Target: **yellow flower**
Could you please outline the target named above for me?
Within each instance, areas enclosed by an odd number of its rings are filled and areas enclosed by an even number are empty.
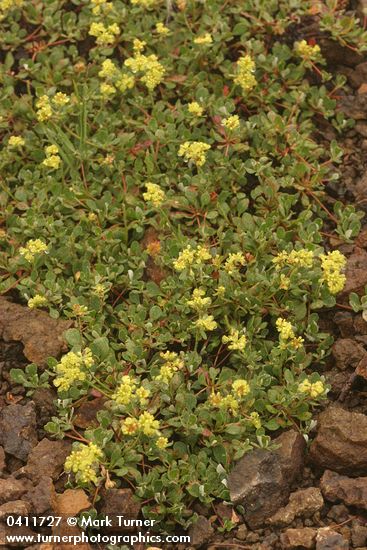
[[[136,53],[134,57],[126,59],[124,63],[134,74],[140,72],[144,72],[143,76],[141,77],[141,81],[146,85],[149,90],[153,90],[163,79],[164,73],[165,75],[165,70],[161,63],[158,60],[157,56],[153,54],[146,56],[139,53]]]
[[[111,11],[113,9],[113,5],[112,3],[105,0],[91,0],[92,5],[94,6],[92,9],[92,13],[95,15],[100,15],[103,11],[103,13],[107,13]]]
[[[196,251],[192,250],[191,245],[188,245],[185,249],[181,251],[178,257],[173,263],[174,268],[178,271],[182,271],[193,264],[195,260],[195,252]]]
[[[301,57],[311,59],[317,57],[317,56],[320,52],[321,51],[319,46],[317,45],[312,46],[312,45],[307,44],[306,40],[300,40],[302,41],[295,42],[294,45],[295,52]]]
[[[159,427],[159,421],[154,419],[154,416],[148,412],[145,411],[139,416],[138,421],[139,430],[142,431],[145,435],[150,436],[155,435],[158,433]]]
[[[233,393],[238,397],[242,397],[250,393],[250,387],[247,381],[243,379],[236,379],[232,384]]]
[[[107,46],[112,44],[115,40],[118,34],[119,36],[120,30],[117,24],[113,24],[105,27],[103,23],[98,22],[93,22],[90,27],[89,35],[96,37],[96,44],[102,46]]]
[[[61,92],[57,92],[53,98],[52,97],[52,101],[56,106],[61,107],[69,103],[70,102],[70,98],[65,94]]]
[[[140,53],[143,51],[146,45],[146,42],[141,40],[137,38],[136,37],[133,41],[133,48],[134,52],[139,54]]]
[[[57,376],[54,381],[54,385],[61,391],[67,391],[75,383],[85,381],[87,377],[87,374],[83,367],[89,368],[93,362],[91,359],[91,353],[88,347],[85,356],[81,353],[70,352],[63,356],[58,364],[56,365],[55,370]]]
[[[184,362],[179,356],[176,352],[166,351],[168,352],[161,352],[160,357],[166,362],[160,369],[159,375],[155,376],[155,380],[161,381],[167,385],[171,379],[177,371],[182,369],[184,366]]]
[[[156,444],[157,448],[162,449],[164,449],[168,446],[169,442],[167,438],[165,437],[159,437],[156,442]]]
[[[208,402],[214,407],[220,408],[219,407],[221,406],[223,399],[222,395],[218,392],[212,392],[209,398],[208,397]]]
[[[279,333],[280,348],[285,349],[289,347],[293,347],[295,349],[302,347],[304,340],[302,337],[296,337],[291,323],[279,317],[276,321],[276,326]]]
[[[102,64],[102,68],[97,75],[101,78],[111,78],[119,74],[119,70],[118,69],[110,59],[106,59]]]
[[[8,143],[8,147],[11,148],[15,148],[22,147],[25,143],[25,139],[19,136],[10,136]]]
[[[81,317],[87,314],[88,312],[88,310],[87,306],[79,304],[80,303],[74,303],[72,306],[72,311],[75,316],[80,317]]]
[[[145,388],[142,386],[138,388],[135,393],[139,400],[142,402],[146,401],[146,400],[150,395],[150,390]]]
[[[163,23],[162,22],[158,22],[156,25],[156,31],[159,35],[163,36],[167,36],[170,32],[169,28]]]
[[[230,275],[239,270],[240,267],[245,265],[246,261],[245,257],[242,253],[238,252],[238,253],[230,253],[225,263],[224,268],[227,272]]]
[[[204,110],[200,105],[198,102],[195,101],[188,104],[188,109],[189,113],[197,117],[201,117],[204,111]]]
[[[281,273],[280,278],[279,288],[283,290],[288,290],[290,287],[290,283],[291,283],[290,279],[283,274],[282,275]]]
[[[52,145],[45,147],[45,150],[46,156],[56,155],[59,151],[58,147],[55,145]]]
[[[156,4],[157,0],[131,0],[131,3],[134,5],[139,5],[147,8],[152,7]]]
[[[107,83],[103,83],[100,85],[100,89],[101,95],[107,98],[114,95],[116,92],[116,88],[112,85]]]
[[[293,250],[290,252],[283,251],[278,254],[271,261],[275,264],[277,270],[280,270],[282,267],[287,266],[308,267],[309,268],[313,266],[314,256],[313,251],[303,249],[298,250]]]
[[[123,422],[122,425],[121,430],[123,434],[128,435],[133,435],[137,432],[139,428],[139,424],[137,420],[136,419],[131,417],[127,417]]]
[[[52,114],[52,110],[49,97],[47,95],[43,95],[37,100],[36,105],[37,111],[36,115],[39,121],[42,122],[47,120],[51,118]]]
[[[304,393],[308,393],[312,398],[316,398],[325,393],[325,387],[322,381],[318,381],[314,383],[311,383],[309,379],[307,377],[304,381],[299,384],[298,389],[300,392]]]
[[[123,73],[122,72],[119,78],[115,83],[116,88],[121,92],[123,93],[127,90],[133,88],[133,87],[135,83],[134,77]]]
[[[181,145],[178,152],[178,156],[183,156],[187,162],[192,161],[197,167],[201,166],[205,163],[206,159],[206,151],[210,150],[210,145],[203,142],[191,141],[193,142],[186,142]]]
[[[346,263],[346,259],[344,255],[337,250],[335,250],[324,255],[320,255],[321,265],[323,275],[321,280],[327,284],[329,290],[332,294],[336,294],[343,290],[346,280],[346,276],[340,271],[345,267]]]
[[[133,393],[136,386],[135,381],[127,375],[122,377],[121,382],[115,392],[112,396],[112,398],[117,404],[122,405],[126,405],[130,403],[133,398]]]
[[[46,147],[45,148],[46,159],[41,163],[45,166],[52,169],[58,169],[61,163],[61,159],[58,154],[57,154],[59,150],[57,146],[55,145],[51,145]]]
[[[48,302],[47,298],[41,295],[37,294],[32,298],[29,299],[27,303],[28,307],[31,309],[35,309],[43,306],[47,304]]]
[[[240,120],[238,116],[239,115],[233,115],[228,117],[222,122],[223,126],[229,130],[233,130],[237,129],[240,125]]]
[[[250,412],[250,417],[251,421],[256,429],[262,428],[261,427],[262,425],[260,417],[258,413],[256,412],[252,412],[251,414]]]
[[[79,480],[83,483],[88,483],[90,482],[97,483],[97,475],[96,470],[103,455],[101,449],[91,442],[89,445],[79,445],[77,450],[73,450],[65,462],[65,472],[72,472],[76,474],[77,480]]]
[[[143,195],[144,200],[148,202],[149,200],[153,205],[155,207],[159,207],[164,201],[166,197],[165,193],[161,188],[159,185],[149,182],[147,182],[146,185],[147,190]]]
[[[212,315],[207,315],[205,314],[197,320],[196,320],[194,324],[196,328],[201,329],[208,331],[212,331],[216,329],[217,328],[217,324]]]
[[[227,409],[231,411],[234,415],[238,410],[239,405],[237,400],[234,396],[230,394],[222,398],[221,408]]]
[[[245,55],[245,56],[239,59],[237,63],[237,75],[234,79],[235,84],[240,85],[245,92],[250,90],[257,84],[256,79],[253,74],[255,67],[255,63],[249,55]]]
[[[200,45],[208,45],[212,43],[213,41],[212,37],[209,33],[205,33],[205,34],[198,37],[194,39],[193,43]]]
[[[27,242],[26,247],[21,247],[19,250],[20,255],[22,255],[27,261],[32,262],[37,254],[47,253],[47,246],[44,242],[39,239],[33,239]]]
[[[194,289],[193,293],[192,294],[192,300],[187,301],[187,305],[193,309],[197,310],[198,311],[207,308],[211,303],[211,298],[209,297],[205,297],[205,291],[201,289]]]
[[[222,342],[226,344],[227,343],[229,343],[228,348],[228,349],[235,350],[243,351],[246,346],[247,340],[246,336],[242,333],[241,337],[239,331],[235,329],[231,329],[230,334],[229,336],[224,335],[222,338]]]

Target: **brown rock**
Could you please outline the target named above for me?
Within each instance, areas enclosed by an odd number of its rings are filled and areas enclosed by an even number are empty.
[[[337,325],[342,337],[345,338],[352,336],[354,336],[354,330],[353,317],[351,313],[347,311],[338,311],[334,316],[333,320]]]
[[[270,451],[263,449],[256,449],[246,454],[234,467],[228,478],[228,485],[232,501],[235,505],[240,503],[245,507],[244,517],[248,525],[254,529],[260,527],[268,517],[274,514],[279,507],[286,502],[290,492],[290,486],[299,473],[304,460],[305,444],[304,438],[292,429],[273,441],[280,446],[276,451]]]
[[[0,506],[0,519],[9,515],[26,516],[30,513],[31,509],[31,505],[27,502],[23,500],[16,500],[14,501],[6,502]]]
[[[90,508],[91,504],[85,492],[81,489],[67,489],[64,493],[56,495],[55,508],[56,512],[60,515],[69,516],[75,516],[81,512],[86,510]]]
[[[105,397],[100,397],[95,399],[88,401],[83,402],[81,406],[77,409],[76,414],[74,418],[74,425],[80,428],[85,429],[92,426],[97,426],[98,422],[96,418],[97,413],[104,408],[104,405],[107,400]]]
[[[199,516],[195,524],[190,527],[188,534],[190,537],[190,544],[195,547],[199,547],[208,542],[213,534],[214,534],[214,530],[209,520],[203,516]]]
[[[349,506],[355,506],[367,510],[367,477],[350,478],[345,476],[343,476],[329,470],[326,470],[322,476],[320,485],[322,492],[326,499],[332,502],[343,502]]]
[[[309,517],[320,510],[324,506],[324,501],[321,493],[319,489],[314,487],[303,489],[301,489],[291,494],[289,498],[289,502],[287,506],[278,510],[276,514],[269,519],[269,523],[273,525],[282,526],[289,525],[297,517]]]
[[[358,364],[356,368],[355,373],[356,375],[366,380],[367,380],[367,353]]]
[[[367,416],[362,414],[349,412],[341,408],[331,404],[326,410],[319,415],[318,424],[318,433],[311,445],[309,456],[312,462],[319,466],[354,476],[362,475],[367,472]]]
[[[71,326],[72,322],[52,319],[46,312],[33,310],[18,304],[13,303],[2,296],[0,298],[0,336],[5,342],[16,341],[22,342],[24,346],[24,355],[30,361],[36,363],[40,366],[45,366],[47,358],[50,356],[58,357],[62,352],[67,350],[67,345],[63,338],[63,332]]]
[[[3,448],[3,447],[0,446],[0,476],[3,474],[6,469],[6,461],[5,452]]]
[[[336,365],[341,371],[349,367],[355,368],[359,361],[367,354],[365,350],[362,345],[358,344],[355,340],[348,338],[342,338],[337,340],[333,345],[332,349],[332,353],[336,361]]]
[[[316,550],[349,550],[349,543],[338,533],[327,527],[318,530],[316,540]]]
[[[346,276],[347,278],[345,286],[340,296],[347,297],[351,291],[360,295],[364,294],[364,288],[367,283],[367,252],[363,249],[357,248],[355,253],[350,256],[347,261],[346,272]],[[355,189],[356,196],[357,200],[367,198],[367,173],[363,180],[360,180]]]
[[[363,547],[367,545],[367,526],[362,524],[358,521],[353,521],[352,525],[351,534],[351,541],[354,548],[361,547]]]
[[[287,529],[280,537],[281,545],[282,549],[286,550],[299,549],[310,549],[314,548],[317,531],[313,528],[305,527],[306,528],[292,529]]]
[[[130,489],[108,489],[103,492],[100,505],[100,513],[104,516],[111,516],[113,525],[112,530],[115,532],[125,532],[134,528],[127,525],[119,526],[117,520],[113,520],[116,515],[116,511],[117,509],[120,516],[126,516],[126,520],[135,519],[139,516],[141,506],[135,499],[133,493]]]
[[[30,451],[37,443],[36,420],[34,402],[30,402],[23,406],[19,404],[14,404],[4,407],[0,412],[0,443],[3,447],[6,453],[10,454],[20,460],[25,461]]]
[[[25,499],[32,504],[33,509],[35,514],[39,515],[47,513],[51,513],[56,507],[56,494],[54,486],[51,477],[43,477],[39,483],[26,494]]]
[[[29,482],[28,484],[23,481],[12,478],[5,479],[0,479],[0,505],[9,501],[14,501],[20,499],[20,497],[26,493],[29,488]]]
[[[45,476],[56,480],[63,470],[65,460],[70,453],[71,449],[71,443],[65,440],[53,441],[45,438],[39,442],[37,446],[33,448],[29,455],[27,465],[23,468],[23,472],[34,480],[38,480]]]
[[[361,121],[355,125],[355,128],[356,132],[357,132],[364,137],[367,137],[367,122]]]
[[[358,120],[363,120],[367,118],[367,93],[363,93],[356,96],[352,95],[347,95],[342,98],[339,102],[338,108],[345,114],[349,117]]]

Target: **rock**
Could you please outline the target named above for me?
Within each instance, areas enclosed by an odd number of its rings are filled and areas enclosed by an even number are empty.
[[[333,321],[336,323],[343,338],[354,336],[354,330],[353,317],[351,313],[347,311],[338,311],[334,316]]]
[[[363,378],[365,380],[367,380],[367,353],[358,364],[355,371],[356,376]]]
[[[234,467],[228,478],[228,485],[232,503],[237,504],[241,503],[245,507],[244,518],[249,526],[253,529],[260,527],[268,517],[274,514],[279,507],[286,502],[290,492],[290,486],[299,473],[304,460],[305,444],[304,438],[297,431],[289,430],[276,439],[274,443],[281,446],[275,451],[270,451],[263,449],[256,449],[246,454]]]
[[[0,506],[0,520],[8,515],[27,516],[31,510],[31,505],[27,502],[23,500],[17,500],[11,501],[5,503]]]
[[[342,111],[346,116],[354,119],[355,120],[363,120],[367,118],[367,94],[363,93],[356,96],[352,95],[347,95],[342,97],[338,105],[338,109]]]
[[[340,296],[345,297],[349,296],[349,292],[354,292],[360,295],[364,295],[364,288],[367,283],[367,251],[360,248],[356,248],[357,251],[348,258],[346,269],[346,278],[347,278],[345,286]],[[361,200],[367,198],[367,172],[357,184],[355,188],[355,192],[357,200]]]
[[[350,514],[348,508],[343,504],[339,504],[331,507],[327,515],[327,517],[333,520],[338,523],[342,523],[349,520]]]
[[[5,452],[3,448],[3,447],[0,446],[0,476],[3,474],[6,469],[6,461]]]
[[[34,402],[29,402],[23,406],[19,404],[12,404],[5,407],[0,411],[0,443],[3,447],[6,453],[10,454],[22,461],[26,461],[30,451],[37,443],[36,420]]]
[[[321,493],[319,489],[314,487],[303,489],[301,489],[291,494],[289,498],[289,502],[287,506],[278,510],[278,512],[269,519],[269,523],[273,525],[282,526],[289,525],[297,517],[309,517],[320,510],[324,506],[324,501]]]
[[[332,348],[332,353],[336,361],[336,365],[341,371],[349,367],[355,368],[356,366],[365,355],[367,356],[366,352],[362,345],[358,344],[355,340],[348,338],[342,338],[337,340],[334,344]]]
[[[111,516],[113,525],[112,529],[114,533],[123,532],[134,529],[134,527],[127,524],[120,527],[114,519],[116,515],[116,510],[118,510],[120,516],[126,516],[126,521],[137,518],[140,512],[141,506],[135,499],[133,493],[130,489],[114,489],[116,488],[103,491],[100,506],[99,512],[105,516]]]
[[[5,479],[0,479],[0,505],[9,501],[14,501],[20,499],[20,497],[26,493],[29,488],[29,483],[27,484],[22,481],[12,478]]]
[[[340,501],[349,506],[355,506],[367,510],[367,477],[350,478],[345,476],[343,476],[329,470],[326,470],[322,476],[320,484],[321,490],[326,499],[332,502],[340,502]]]
[[[23,472],[34,480],[38,480],[45,476],[56,480],[64,469],[65,460],[70,453],[71,449],[71,442],[63,440],[54,441],[44,438],[39,442],[37,446],[33,448],[29,455],[28,461],[26,465],[23,469]]]
[[[241,524],[238,528],[236,533],[236,537],[237,539],[242,541],[246,540],[247,535],[248,533],[248,529],[246,525],[245,524]]]
[[[363,121],[364,122],[360,121],[355,125],[355,129],[357,133],[358,133],[364,137],[367,137],[367,123]]]
[[[43,477],[39,483],[26,494],[25,499],[32,504],[33,509],[35,514],[40,515],[47,513],[51,513],[56,507],[56,494],[54,486],[51,477]]]
[[[81,489],[67,489],[64,493],[56,495],[55,506],[55,510],[59,515],[70,516],[75,516],[81,512],[86,510],[90,508],[91,504],[85,492]]]
[[[104,408],[104,404],[106,403],[107,399],[104,397],[101,397],[88,401],[83,402],[81,406],[77,409],[76,414],[74,418],[74,425],[80,428],[85,429],[89,427],[95,427],[99,424],[96,418],[97,413]]]
[[[65,341],[63,338],[63,332],[73,324],[69,321],[53,320],[45,311],[32,310],[26,307],[11,302],[1,295],[0,300],[0,338],[6,342],[15,341],[19,341],[23,343],[24,347],[24,355],[31,362],[37,363],[40,366],[46,366],[46,361],[49,356],[56,357],[68,349]]]
[[[317,436],[311,444],[309,456],[311,461],[318,466],[354,476],[362,475],[367,472],[367,416],[362,414],[349,412],[335,405],[330,405],[326,410],[319,415]]]
[[[354,548],[359,547],[363,547],[367,545],[367,526],[355,520],[352,524],[351,533],[351,539],[352,545]]]
[[[190,537],[190,544],[195,547],[199,547],[208,542],[213,534],[214,534],[214,530],[209,520],[203,516],[198,516],[197,520],[189,529],[188,534]]]
[[[357,66],[363,62],[363,56],[355,51],[351,51],[336,41],[323,36],[319,38],[318,42],[321,48],[321,52],[329,64],[334,65],[338,65],[343,64],[348,66],[353,67]]]
[[[310,549],[314,548],[317,531],[313,528],[305,527],[306,528],[292,529],[287,529],[280,537],[281,544],[281,548],[285,550],[300,549]]]
[[[327,527],[318,530],[316,540],[316,550],[349,550],[349,543],[338,533]]]
[[[35,403],[37,419],[37,424],[40,429],[44,427],[46,423],[50,421],[52,416],[56,414],[56,411],[54,403],[57,397],[56,393],[52,389],[48,388],[37,388],[32,395],[32,399]]]

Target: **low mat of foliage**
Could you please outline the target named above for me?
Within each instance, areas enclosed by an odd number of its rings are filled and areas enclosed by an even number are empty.
[[[168,530],[193,521],[192,505],[197,499],[207,505],[215,499],[229,500],[226,477],[234,462],[255,446],[269,446],[271,432],[295,424],[306,434],[312,424],[312,408],[327,395],[327,387],[312,365],[320,364],[329,351],[331,336],[318,331],[318,309],[333,306],[344,284],[345,258],[337,251],[324,250],[322,230],[326,220],[346,242],[359,232],[359,214],[337,202],[332,213],[322,203],[324,183],[338,178],[336,167],[343,155],[335,141],[326,149],[318,143],[318,131],[326,120],[339,131],[351,124],[333,110],[344,78],[330,75],[316,41],[305,42],[300,31],[303,16],[317,18],[321,31],[355,51],[367,38],[354,20],[339,10],[335,0],[320,5],[302,0],[181,0],[164,2],[157,0],[86,0],[0,1],[3,60],[1,67],[1,292],[16,291],[30,308],[44,308],[52,318],[70,318],[75,324],[65,335],[71,350],[61,358],[51,358],[45,373],[32,364],[24,371],[14,370],[13,378],[30,388],[50,385],[58,389],[58,415],[45,428],[56,437],[74,437],[75,447],[64,467],[71,480],[94,493],[96,486],[132,486],[147,516],[158,520]],[[98,398],[97,425],[81,433],[74,425],[74,415],[81,404]]]

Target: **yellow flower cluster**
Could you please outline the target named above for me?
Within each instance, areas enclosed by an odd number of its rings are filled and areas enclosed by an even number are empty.
[[[156,25],[156,31],[159,35],[164,36],[166,36],[171,33],[170,32],[169,28],[163,23],[162,22],[158,22]]]
[[[172,263],[176,271],[181,271],[194,265],[199,266],[207,260],[211,259],[211,255],[207,248],[203,246],[200,246],[195,250],[191,248],[191,245],[188,245],[185,249],[181,251],[177,259]]]
[[[214,407],[231,411],[234,415],[237,413],[239,406],[239,401],[244,397],[250,393],[250,387],[247,381],[242,379],[237,379],[232,384],[232,392],[224,396],[219,392],[213,392],[210,396],[208,400],[209,404]]]
[[[47,298],[44,296],[38,294],[31,298],[29,299],[27,303],[28,307],[31,309],[35,309],[43,306],[47,304],[48,302]]]
[[[256,429],[262,428],[261,427],[262,425],[260,417],[258,413],[256,412],[252,412],[251,414],[250,412],[250,417],[251,421]]]
[[[146,183],[146,188],[147,190],[143,195],[144,200],[148,202],[148,201],[152,203],[154,207],[159,207],[164,201],[166,197],[165,193],[161,188],[159,185],[149,182]]]
[[[275,264],[277,270],[280,270],[282,267],[287,266],[308,267],[312,267],[314,259],[314,255],[313,251],[303,249],[299,250],[293,250],[290,252],[283,251],[276,255],[271,261]]]
[[[19,250],[20,255],[22,255],[28,262],[32,262],[36,255],[47,252],[47,246],[42,240],[38,239],[29,240],[25,247],[21,247]]]
[[[180,370],[184,367],[184,361],[179,356],[176,352],[165,351],[160,353],[160,357],[164,360],[164,365],[160,369],[159,375],[155,376],[155,380],[161,381],[168,384],[176,372]]]
[[[245,265],[246,261],[245,257],[242,253],[238,252],[239,253],[233,253],[229,254],[224,266],[225,271],[230,275],[239,270],[240,267]]]
[[[11,10],[22,7],[25,3],[24,0],[0,0],[0,21],[2,21],[7,15]]]
[[[279,317],[276,321],[276,326],[279,333],[280,349],[287,349],[289,346],[295,349],[297,349],[301,347],[304,341],[302,337],[296,337],[291,323]]]
[[[91,0],[91,3],[93,7],[91,12],[95,15],[99,15],[102,13],[106,14],[106,13],[110,12],[113,8],[113,4],[112,3],[105,0]]]
[[[238,115],[232,115],[223,120],[222,125],[229,130],[233,130],[237,129],[240,125],[240,120]]]
[[[112,398],[117,404],[122,405],[126,405],[130,403],[133,398],[133,394],[136,387],[135,382],[130,376],[126,375],[122,377],[121,382],[118,387],[116,391],[112,396]]]
[[[202,35],[195,38],[193,42],[198,45],[207,45],[212,44],[213,40],[211,35],[208,33],[206,33]]]
[[[156,443],[157,448],[162,450],[166,448],[168,446],[169,442],[169,440],[165,437],[160,436],[157,440]]]
[[[25,143],[25,139],[20,136],[10,136],[8,143],[8,147],[11,148],[15,148],[22,147]]]
[[[342,290],[343,290],[346,280],[346,276],[340,271],[345,267],[346,263],[346,258],[340,251],[336,250],[320,256],[321,266],[323,273],[322,281],[326,283],[329,289],[332,294],[336,294]]]
[[[216,329],[218,325],[217,324],[217,323],[214,319],[213,315],[209,315],[205,314],[195,321],[194,324],[196,328],[201,329],[205,331],[212,331]]]
[[[65,94],[61,92],[57,92],[51,99],[48,95],[43,95],[37,100],[36,104],[37,114],[36,112],[37,119],[41,122],[48,120],[52,117],[53,113],[53,106],[57,109],[61,108],[70,102],[70,98]]]
[[[61,163],[61,159],[59,155],[58,154],[59,150],[57,146],[56,145],[46,146],[45,149],[46,159],[43,160],[42,164],[47,167],[53,169],[58,169]]]
[[[206,143],[202,142],[195,141],[189,142],[187,141],[181,145],[178,152],[178,156],[183,156],[187,162],[191,161],[199,167],[205,164],[206,158],[206,151],[210,150],[210,145]]]
[[[90,27],[89,31],[89,35],[96,37],[96,44],[100,46],[107,46],[113,44],[116,38],[116,36],[120,34],[120,29],[116,23],[111,24],[106,27],[103,23],[98,22],[93,22]]]
[[[225,344],[229,344],[227,349],[234,350],[244,351],[245,348],[247,343],[247,339],[245,335],[243,333],[240,337],[240,335],[239,331],[235,329],[231,329],[229,336],[225,335],[222,338],[222,342]]]
[[[193,101],[187,105],[189,113],[197,117],[201,117],[204,111],[203,107],[201,107],[199,103],[195,101]]]
[[[320,52],[320,47],[317,45],[311,45],[307,44],[306,40],[300,40],[302,41],[295,42],[294,47],[295,51],[300,57],[305,58],[311,59],[317,57],[317,56]]]
[[[103,96],[107,97],[116,93],[116,90],[118,90],[122,93],[129,89],[133,88],[135,81],[134,77],[125,73],[118,69],[110,59],[106,59],[102,64],[102,68],[97,75],[101,78],[105,78],[107,82],[102,83],[100,88]]]
[[[135,41],[134,52],[134,56],[125,60],[124,65],[131,70],[133,74],[139,73],[143,73],[141,80],[146,86],[151,91],[162,82],[165,71],[164,67],[158,60],[157,56],[154,54],[147,56],[140,53],[146,43],[140,41],[139,47],[137,47],[137,41]]]
[[[137,419],[130,417],[128,417],[123,421],[121,429],[123,434],[128,435],[133,435],[140,431],[145,435],[150,436],[159,435],[159,421],[154,419],[154,417],[150,412],[144,411]]]
[[[309,394],[311,398],[316,398],[321,395],[325,392],[325,387],[321,380],[313,383],[307,378],[304,381],[299,384],[298,389],[300,392]]]
[[[77,479],[83,483],[88,483],[90,482],[97,483],[97,468],[101,459],[103,458],[102,450],[93,443],[89,443],[89,445],[79,445],[78,449],[73,451],[65,461],[65,472],[72,472],[77,475]]]
[[[193,309],[199,311],[207,308],[211,303],[211,298],[205,296],[205,290],[201,289],[194,289],[191,300],[187,301],[187,305]]]
[[[240,85],[245,92],[250,90],[257,84],[256,79],[253,73],[255,69],[255,64],[253,60],[249,55],[245,55],[245,56],[239,59],[237,63],[237,74],[234,80],[235,84]]]
[[[63,356],[60,361],[56,366],[55,369],[57,376],[54,381],[54,385],[61,391],[67,391],[76,382],[85,381],[87,377],[87,374],[83,367],[90,368],[93,364],[93,358],[91,350],[88,347],[82,352],[70,352]]]

